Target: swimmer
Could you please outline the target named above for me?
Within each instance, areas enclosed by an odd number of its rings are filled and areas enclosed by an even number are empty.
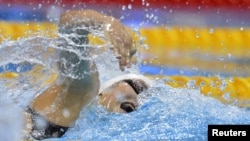
[[[85,57],[89,57],[92,52],[83,46],[89,43],[88,42],[89,27],[95,27],[99,30],[103,31],[106,38],[111,42],[113,51],[118,60],[121,71],[123,71],[126,67],[130,67],[131,63],[131,58],[136,51],[131,35],[127,31],[125,26],[119,21],[113,17],[104,15],[92,10],[75,10],[64,12],[60,18],[58,27],[59,29],[59,33],[67,35],[70,42],[74,42],[74,46],[67,44],[57,45],[65,49],[61,49],[58,54],[59,58],[57,62],[57,70],[59,71],[59,75],[54,84],[37,96],[29,105],[25,112],[25,133],[31,138],[39,140],[48,138],[61,137],[70,127],[74,127],[75,123],[79,116],[81,109],[89,103],[94,97],[98,97],[98,103],[111,112],[124,113],[135,111],[138,106],[138,94],[147,89],[150,85],[148,81],[144,76],[135,74],[130,74],[119,76],[108,81],[101,86],[96,65],[93,61],[80,58],[79,55],[74,52],[70,51],[70,48],[79,51]],[[78,36],[70,36],[75,34]]]

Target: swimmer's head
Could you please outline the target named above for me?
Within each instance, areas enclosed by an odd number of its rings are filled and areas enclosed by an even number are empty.
[[[150,85],[149,80],[143,76],[139,75],[131,74],[127,74],[129,75],[125,75],[117,77],[105,83],[101,88],[99,92],[98,99],[99,97],[99,104],[100,104],[105,107],[108,111],[112,112],[123,113],[128,113],[136,110],[139,105],[138,102],[138,95],[142,92],[146,90],[147,90]]]

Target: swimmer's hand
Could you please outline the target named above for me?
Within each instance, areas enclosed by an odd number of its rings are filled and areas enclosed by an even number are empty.
[[[125,67],[131,67],[131,57],[135,54],[136,50],[131,34],[129,34],[125,27],[117,20],[113,18],[110,23],[106,23],[105,33],[112,45],[111,49],[113,50],[115,54],[117,59],[119,59],[119,65],[121,70],[124,71],[125,69]]]
[[[111,16],[107,16],[93,10],[70,10],[63,13],[60,18],[59,25],[60,28],[72,28],[76,26],[95,27],[104,27],[105,38],[106,36],[109,41],[110,41],[112,45],[112,49],[119,60],[120,69],[123,70],[127,67],[131,67],[131,57],[135,54],[136,50],[135,46],[133,44],[133,40],[131,34],[129,34],[124,25],[118,20]]]

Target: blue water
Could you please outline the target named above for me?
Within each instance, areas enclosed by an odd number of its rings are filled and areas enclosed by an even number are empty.
[[[94,104],[90,105],[90,110],[83,111],[80,118],[77,122],[77,126],[69,130],[64,137],[57,140],[64,141],[71,139],[77,139],[86,141],[97,140],[95,141],[114,140],[124,141],[127,140],[143,140],[147,141],[156,140],[168,140],[203,141],[207,140],[207,130],[209,124],[250,124],[250,111],[246,109],[222,104],[218,101],[212,98],[202,96],[199,92],[195,90],[176,89],[162,85],[160,86],[155,86],[145,93],[142,104],[138,110],[129,114],[118,114],[105,112],[105,109]],[[84,108],[88,109],[89,107]]]
[[[109,113],[94,100],[87,106],[83,108],[80,116],[76,123],[75,127],[69,129],[69,130],[61,139],[48,139],[54,141],[67,141],[71,140],[90,141],[118,141],[143,140],[147,141],[156,140],[166,140],[203,141],[207,141],[207,130],[209,124],[250,124],[250,111],[245,108],[241,108],[230,105],[226,105],[213,98],[204,96],[197,89],[177,89],[164,84],[164,81],[155,79],[150,89],[140,95],[140,106],[137,111],[127,114],[123,114]],[[7,44],[2,44],[0,48],[1,60],[0,64],[3,66],[9,63],[13,63],[13,67],[15,72],[15,65],[22,64],[22,62],[28,62],[34,65],[41,65],[45,68],[37,73],[42,75],[38,77],[32,75],[32,68],[27,68],[19,67],[20,76],[15,79],[0,79],[0,101],[3,105],[0,105],[0,113],[6,118],[0,118],[0,140],[11,141],[16,141],[19,136],[17,135],[21,130],[19,125],[22,120],[17,120],[17,115],[21,116],[19,112],[15,112],[17,107],[12,105],[17,105],[21,109],[28,105],[31,100],[44,89],[41,84],[50,74],[51,66],[54,62],[52,57],[48,59],[47,52],[47,47],[54,45],[50,42],[42,42],[38,53],[37,45],[31,44],[26,40],[20,40],[16,42],[7,42]],[[100,72],[101,83],[123,73],[140,73],[138,64],[133,65],[132,68],[123,72],[119,71],[118,62],[112,58],[109,52],[96,57],[97,65]],[[16,134],[11,133],[7,131],[2,127],[8,127],[13,130]],[[46,41],[46,38],[42,40],[39,37],[39,41]],[[15,49],[14,54],[8,54]],[[8,120],[7,125],[3,121]]]

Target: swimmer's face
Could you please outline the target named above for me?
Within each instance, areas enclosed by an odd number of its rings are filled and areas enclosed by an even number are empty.
[[[122,81],[121,81],[105,89],[101,92],[100,92],[98,96],[99,98],[99,104],[100,104],[106,108],[111,112],[124,113],[128,113],[134,111],[135,111],[138,106],[138,95],[134,88],[132,88],[130,84],[126,82]]]

